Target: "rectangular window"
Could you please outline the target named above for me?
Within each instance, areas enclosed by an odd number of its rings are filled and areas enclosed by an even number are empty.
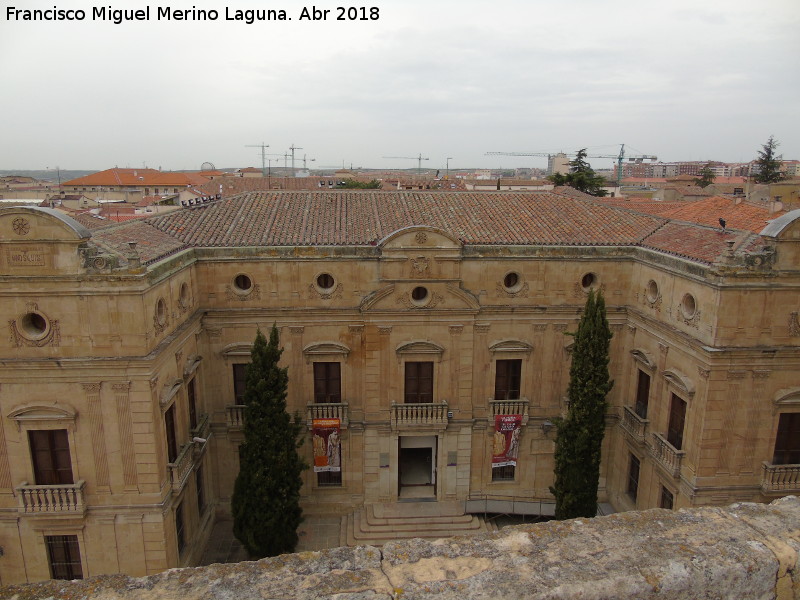
[[[342,476],[341,471],[337,472],[317,472],[317,485],[320,487],[342,487]]]
[[[520,399],[521,371],[522,359],[515,359],[511,360],[496,360],[496,374],[494,400]]]
[[[773,458],[772,463],[777,465],[800,464],[800,413],[784,413],[780,414]]]
[[[176,507],[175,516],[175,520],[177,543],[179,555],[182,552],[186,545],[183,510],[183,504],[181,503]]]
[[[314,403],[341,403],[341,366],[339,362],[313,362],[314,380]]]
[[[198,515],[202,517],[206,506],[204,484],[203,471],[202,466],[199,466],[195,472],[195,487],[198,512]]]
[[[244,404],[244,397],[246,381],[246,370],[247,364],[232,364],[233,372],[234,392],[235,400],[235,404],[240,405]]]
[[[627,493],[634,502],[636,502],[638,495],[638,490],[640,467],[640,461],[635,455],[631,454],[630,457],[627,487]]]
[[[61,580],[83,579],[79,544],[77,535],[57,535],[55,536],[45,536],[45,541],[47,549],[51,578]]]
[[[673,393],[672,395],[669,422],[667,436],[667,440],[676,450],[681,450],[684,430],[686,407],[686,402]]]
[[[638,379],[635,405],[634,409],[636,414],[643,419],[647,418],[649,394],[650,388],[650,375],[638,369]]]
[[[661,488],[661,495],[659,505],[660,508],[671,510],[673,509],[674,501],[674,496],[672,492],[665,487],[663,485]]]
[[[405,365],[405,390],[404,399],[405,403],[429,403],[433,402],[433,362],[407,362]]]
[[[67,430],[60,429],[56,430],[32,430],[28,432],[31,455],[33,464],[35,485],[62,485],[74,483],[71,462],[68,435]]]
[[[515,465],[507,465],[500,467],[492,468],[492,481],[513,481],[515,476]]]
[[[174,402],[165,413],[164,417],[167,446],[168,463],[172,463],[176,460],[178,455],[175,425],[175,407]]]
[[[190,428],[193,429],[197,427],[196,393],[195,380],[193,377],[188,383],[187,388],[188,404],[189,410]]]

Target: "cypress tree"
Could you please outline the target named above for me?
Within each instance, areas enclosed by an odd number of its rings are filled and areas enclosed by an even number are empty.
[[[602,441],[604,436],[606,401],[606,396],[613,386],[608,369],[610,340],[612,336],[606,317],[605,303],[602,293],[590,291],[577,331],[573,348],[568,391],[569,407],[567,417],[556,421],[555,477],[554,484],[550,489],[556,499],[555,518],[560,519],[583,517],[592,517],[596,515]]]
[[[777,155],[776,151],[779,144],[771,135],[766,144],[762,145],[762,150],[758,151],[758,157],[755,162],[758,168],[758,171],[753,178],[756,183],[776,183],[785,179],[785,174],[781,171],[782,155]]]
[[[294,551],[298,540],[297,529],[302,521],[302,510],[300,506],[301,473],[307,466],[298,452],[302,424],[298,414],[292,419],[286,410],[287,368],[279,368],[278,363],[283,350],[280,346],[277,328],[273,325],[268,343],[262,332],[258,329],[251,355],[251,363],[247,366],[244,399],[244,441],[239,448],[240,470],[235,482],[231,508],[234,521],[234,533],[254,559]]]

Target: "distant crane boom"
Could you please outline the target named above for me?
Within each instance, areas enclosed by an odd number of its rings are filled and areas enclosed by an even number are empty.
[[[416,157],[392,156],[384,156],[381,158],[390,159],[397,159],[418,160],[418,174],[421,174],[421,162],[424,160],[428,160],[430,158],[422,157],[421,153]]]
[[[625,144],[621,144],[620,152],[616,155],[586,154],[587,158],[608,158],[617,160],[617,185],[620,186],[622,175],[622,164],[625,158],[632,162],[636,162],[640,163],[646,160],[656,161],[658,156],[650,155],[631,155],[626,157],[625,152]],[[545,156],[549,158],[560,153],[526,152],[487,152],[486,155],[517,156]],[[560,154],[564,154],[568,156],[575,156],[575,153],[565,153],[561,152]]]
[[[245,147],[261,148],[262,164],[262,176],[267,178],[266,154],[266,149],[270,146],[262,142],[262,144],[258,145],[245,145]]]

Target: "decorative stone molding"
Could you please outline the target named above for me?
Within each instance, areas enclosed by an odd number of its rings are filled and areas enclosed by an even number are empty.
[[[568,326],[566,323],[555,323],[557,324],[553,324],[554,331],[563,333],[567,330]]]
[[[631,334],[632,335],[636,333],[637,329],[636,325],[628,324],[627,327],[629,334]]]
[[[30,224],[28,220],[22,217],[19,217],[12,220],[12,228],[13,232],[19,236],[23,236],[27,235],[30,231]]]
[[[348,325],[348,332],[352,334],[356,334],[359,335],[363,334],[365,326],[360,324],[358,325]]]
[[[526,298],[529,297],[529,286],[528,282],[524,282],[517,288],[510,289],[505,287],[502,282],[497,282],[496,287],[498,295],[514,298],[518,297],[522,297]]]
[[[215,340],[220,338],[222,334],[222,328],[214,327],[206,327],[205,330],[209,338]]]
[[[743,379],[747,376],[747,371],[743,370],[728,370],[727,373],[727,380],[738,380]]]
[[[328,292],[324,291],[313,283],[309,285],[308,299],[324,299],[322,300],[338,299],[342,298],[343,294],[343,284],[339,283]]]
[[[490,323],[475,323],[474,327],[474,331],[477,333],[482,334],[488,333],[489,329],[490,329],[491,325]]]
[[[698,330],[701,313],[701,310],[697,307],[691,317],[687,317],[682,309],[680,304],[677,304],[675,313],[679,321]]]
[[[681,372],[674,369],[668,369],[664,371],[663,376],[668,385],[672,385],[688,397],[693,397],[695,393],[695,386],[691,379]]]
[[[379,335],[386,336],[391,334],[392,332],[393,327],[391,326],[378,326],[378,329]]]
[[[767,370],[760,370],[756,369],[758,370],[753,370],[753,378],[756,379],[766,379],[770,377],[772,372],[773,371]]]
[[[420,244],[424,244],[426,243],[428,238],[427,234],[423,231],[418,231],[415,235],[415,239],[416,243]]]
[[[792,388],[782,389],[777,392],[773,399],[773,403],[777,406],[796,406],[800,405],[800,387],[794,387]]]
[[[800,336],[800,320],[798,317],[798,311],[794,311],[790,313],[788,325],[789,332],[789,336],[796,337]]]
[[[448,327],[450,335],[459,335],[463,333],[464,326],[462,325],[451,325]]]
[[[415,355],[437,355],[440,359],[445,349],[441,346],[435,343],[425,340],[415,340],[413,341],[404,343],[399,345],[396,349],[396,353],[398,356],[414,354]]]
[[[431,291],[429,300],[425,303],[421,304],[414,302],[409,293],[400,295],[396,300],[396,303],[404,306],[409,309],[420,310],[427,310],[435,308],[439,304],[444,303],[444,297],[437,293]]]
[[[184,379],[187,379],[193,375],[199,367],[203,359],[201,355],[191,354],[187,359],[183,367],[182,371]]]
[[[645,288],[642,297],[643,304],[656,311],[656,312],[660,312],[663,299],[660,290],[655,297],[650,297],[647,288]]]
[[[699,376],[704,379],[708,379],[708,378],[710,374],[710,369],[705,368],[701,366],[698,366],[697,368]]]
[[[527,342],[520,340],[514,340],[510,339],[508,340],[503,340],[495,342],[489,346],[490,353],[517,353],[530,354],[534,346]]]
[[[430,258],[423,256],[418,256],[418,257],[410,259],[412,270],[421,275],[427,274],[430,266]]]
[[[633,348],[630,352],[634,359],[636,361],[641,365],[647,368],[648,370],[653,371],[657,368],[657,364],[653,356],[648,352],[642,349],[638,348]]]
[[[289,326],[288,328],[290,332],[291,333],[295,335],[303,334],[304,332],[305,327],[303,326]]]
[[[128,393],[130,389],[131,385],[131,381],[125,381],[123,382],[117,382],[112,384],[112,389],[117,393]],[[153,379],[157,382],[157,378]]]
[[[167,408],[172,402],[175,396],[183,385],[183,379],[174,379],[163,385],[159,400],[160,406],[163,408]]]
[[[246,293],[240,292],[236,292],[230,284],[228,284],[225,289],[226,297],[229,300],[247,301],[248,300],[261,300],[260,284],[253,284],[251,288]]]
[[[18,431],[21,430],[22,424],[27,423],[36,423],[44,421],[70,421],[75,422],[78,413],[71,406],[58,404],[55,403],[51,405],[29,404],[21,406],[8,413],[7,417],[15,422]]]
[[[533,325],[533,328],[534,332],[539,333],[543,333],[547,331],[548,325],[546,324],[535,324],[537,325]]]
[[[659,351],[662,355],[662,356],[666,357],[669,351],[669,346],[666,344],[658,342]]]
[[[303,348],[302,352],[308,364],[313,358],[321,356],[334,356],[346,359],[351,351],[349,347],[338,342],[330,341],[309,344]]]
[[[16,319],[8,320],[10,332],[10,340],[13,346],[18,347],[26,346],[29,347],[42,347],[47,346],[60,347],[60,326],[58,320],[47,319],[47,327],[43,336],[35,339],[25,335],[20,330]],[[35,303],[29,303],[28,306],[34,306],[33,310],[29,308],[29,312],[34,312],[41,313]]]
[[[84,391],[88,394],[95,394],[100,392],[101,386],[101,382],[96,382],[94,383],[85,383],[81,384]]]

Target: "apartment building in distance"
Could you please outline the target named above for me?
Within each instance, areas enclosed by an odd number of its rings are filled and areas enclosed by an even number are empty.
[[[492,502],[501,511],[523,505],[552,512],[554,419],[565,413],[572,337],[589,289],[604,291],[612,333],[610,369],[612,376],[599,498],[620,510],[721,505],[736,501],[766,501],[800,490],[800,210],[780,215],[759,232],[694,224],[596,201],[579,193],[509,192],[253,191],[161,215],[90,230],[51,208],[0,208],[0,307],[6,329],[0,355],[0,584],[121,572],[140,576],[198,562],[215,520],[228,514],[242,433],[243,373],[257,328],[279,327],[289,379],[288,409],[305,417],[308,437],[300,452],[314,465],[314,436],[324,425],[340,439],[325,468],[303,472],[302,504],[307,512],[344,513],[366,503],[402,501],[412,490],[432,501]],[[517,452],[501,462],[493,460],[503,425],[513,428]]]

